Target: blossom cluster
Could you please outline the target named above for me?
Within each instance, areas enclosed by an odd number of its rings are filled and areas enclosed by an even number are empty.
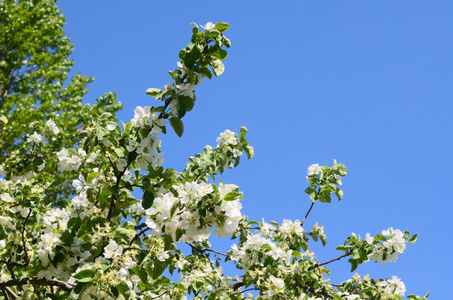
[[[208,239],[211,233],[211,228],[216,227],[214,234],[218,236],[225,236],[232,235],[235,231],[242,216],[240,212],[242,206],[238,200],[226,201],[225,196],[234,191],[232,187],[221,183],[213,189],[213,185],[203,182],[199,183],[193,182],[185,182],[183,186],[175,186],[174,188],[176,195],[171,192],[162,193],[154,199],[154,205],[150,208],[146,210],[146,223],[151,230],[154,236],[159,236],[164,232],[172,237],[174,241],[187,242],[187,243],[198,242],[202,242]],[[202,204],[206,208],[201,211],[198,209]],[[210,206],[213,209],[205,209]],[[215,205],[220,202],[222,205]]]
[[[87,154],[84,149],[80,148],[78,148],[77,152],[76,152],[71,149],[62,148],[59,152],[56,153],[58,160],[58,168],[60,171],[71,170],[78,170],[83,162],[85,157]]]
[[[366,235],[366,240],[369,245],[373,245],[372,253],[368,256],[372,261],[377,262],[383,263],[383,264],[396,261],[399,255],[403,253],[406,248],[406,239],[403,232],[398,229],[389,228],[388,230],[383,230],[381,234],[378,238],[384,237],[384,241],[380,243],[374,243],[374,239],[370,235],[368,232]]]
[[[371,279],[369,275],[361,277],[357,272],[352,278],[342,283],[340,290],[337,291],[337,295],[344,299],[352,300],[357,299],[371,298],[380,299],[401,299],[405,296],[406,288],[404,283],[397,276],[393,276],[384,280],[378,279]]]

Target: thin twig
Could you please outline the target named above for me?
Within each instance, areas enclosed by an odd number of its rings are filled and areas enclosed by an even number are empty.
[[[194,249],[198,251],[202,256],[208,260],[210,264],[213,269],[215,268],[212,261],[203,249],[201,249],[191,244],[186,242],[186,244],[190,246],[192,249],[192,250]]]
[[[336,258],[323,263],[317,263],[317,266],[321,266],[331,263],[335,261],[337,261],[352,254],[352,250],[350,250],[341,256]]]
[[[146,226],[146,223],[145,225],[146,227],[134,236],[134,237],[129,244],[130,245],[132,245],[134,241],[138,239],[143,233],[150,229],[150,228]],[[141,228],[139,224],[138,228]],[[136,230],[138,230],[137,228]]]
[[[22,236],[22,241],[24,250],[25,262],[26,263],[25,266],[28,265],[29,262],[28,257],[26,244],[25,239],[25,233],[26,225],[27,221],[31,215],[32,211],[31,207],[27,216],[26,218],[25,218],[21,234]]]
[[[253,288],[249,288],[251,289],[247,289],[242,291],[238,291],[231,294],[231,295],[235,295],[244,293],[248,291],[258,290],[260,289]]]
[[[316,262],[315,266],[317,267],[320,273],[320,277],[321,275],[322,277],[323,273],[320,267],[319,262],[317,259],[317,258],[313,250],[312,251],[309,245],[305,240],[304,238],[301,239],[302,241],[307,247],[313,255],[314,258]]]
[[[168,293],[168,291],[166,291],[162,293],[161,294],[151,298],[151,299],[155,299],[159,298],[164,295]]]
[[[147,224],[145,223],[143,223],[134,227],[135,230],[139,230],[145,227],[147,227]]]
[[[13,299],[17,299],[20,297],[12,291],[9,287],[5,287],[5,290],[13,297],[15,298]]]
[[[312,202],[312,203],[302,222],[301,223],[301,227],[303,227],[303,225],[308,216],[311,211],[313,207],[315,202]]]
[[[188,243],[186,243],[190,246],[200,252],[209,251],[209,252],[213,252],[213,253],[225,256],[227,256],[227,254],[220,252],[207,248],[201,249]]]
[[[10,300],[9,299],[8,295],[5,289],[1,289],[2,293],[6,300]]]
[[[42,300],[39,292],[34,282],[32,282],[33,287],[36,294],[38,298],[38,300]]]
[[[19,295],[18,297],[17,294],[13,292],[13,290],[8,287],[5,288],[5,289],[10,295],[14,297],[14,299],[19,299]]]

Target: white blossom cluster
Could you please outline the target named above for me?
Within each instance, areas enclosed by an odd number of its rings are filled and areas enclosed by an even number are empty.
[[[229,130],[225,130],[216,140],[217,142],[217,147],[218,147],[222,148],[224,152],[231,151],[233,155],[234,158],[238,157],[242,155],[242,151],[238,149],[237,149],[236,145],[238,145],[239,141],[237,134],[237,133],[233,132]]]
[[[132,125],[141,128],[150,128],[151,130],[149,135],[140,139],[130,139],[126,147],[129,152],[135,151],[138,155],[134,164],[138,168],[144,170],[148,170],[150,164],[154,168],[161,166],[164,160],[162,156],[164,153],[160,152],[161,143],[161,139],[154,137],[161,133],[162,129],[165,125],[165,120],[159,118],[158,112],[151,112],[151,107],[149,106],[142,107],[138,106],[134,111],[135,113],[134,117],[131,121]],[[124,158],[117,161],[117,167],[122,172],[127,165],[127,162]]]
[[[404,282],[401,281],[401,279],[396,277],[397,276],[392,276],[392,278],[391,279],[387,279],[379,282],[378,285],[382,291],[385,296],[390,296],[395,295],[401,297],[405,296],[406,288]]]
[[[35,130],[34,133],[30,135],[28,133],[27,136],[27,142],[35,145],[40,144],[44,145],[47,143],[44,135],[36,132]],[[46,121],[45,125],[45,129],[46,129],[56,135],[60,132],[60,130],[52,119],[50,119]]]
[[[142,106],[137,106],[134,111],[134,117],[131,121],[132,126],[136,126],[142,128],[149,126],[152,130],[151,130],[150,134],[155,136],[159,135],[162,131],[161,127],[165,126],[165,120],[159,118],[159,114],[156,112],[151,112],[151,106],[140,107]]]
[[[46,142],[44,136],[40,134],[35,131],[32,135],[27,134],[27,141],[28,143],[37,144],[41,143],[42,145],[46,144]]]
[[[228,201],[222,206],[215,206],[215,213],[225,216],[225,222],[220,226],[216,221],[215,215],[207,210],[205,218],[208,222],[201,223],[201,217],[197,209],[198,202],[203,200],[204,197],[209,195],[217,197],[221,199],[232,190],[230,186],[224,186],[221,182],[217,188],[217,194],[214,196],[214,190],[211,184],[206,183],[186,182],[183,187],[174,187],[177,191],[177,196],[170,192],[163,193],[154,199],[153,206],[146,210],[146,224],[152,231],[152,235],[159,236],[164,232],[172,236],[173,240],[177,241],[190,243],[195,242],[202,242],[208,239],[211,233],[211,228],[216,227],[214,234],[225,237],[234,233],[242,216],[240,210],[242,206],[238,200]],[[179,240],[176,237],[176,229],[184,230]]]
[[[322,170],[320,166],[318,165],[320,164],[313,164],[309,166],[307,170],[307,179],[308,177],[308,176],[317,175],[321,172],[322,172]]]
[[[270,275],[268,284],[268,288],[266,291],[267,296],[272,297],[278,294],[279,293],[284,291],[285,287],[284,281],[280,278],[278,278],[272,275]]]
[[[238,262],[238,266],[244,270],[248,270],[252,265],[257,266],[264,266],[264,263],[267,257],[272,257],[272,259],[287,266],[290,264],[292,255],[292,250],[285,251],[270,239],[262,236],[260,232],[256,234],[248,235],[247,239],[244,243],[239,245],[233,244],[230,257],[232,261]],[[259,253],[262,255],[254,255]]]
[[[98,177],[96,177],[89,183],[87,183],[84,176],[79,174],[79,178],[75,180],[73,180],[72,184],[75,188],[77,194],[71,201],[74,206],[77,210],[79,208],[87,208],[90,202],[87,198],[87,191],[90,189],[97,190],[94,186],[96,185],[98,181]]]
[[[78,170],[81,165],[85,159],[86,153],[82,148],[78,148],[77,153],[74,153],[65,148],[64,148],[57,152],[58,164],[58,168],[60,171],[71,170]]]
[[[399,254],[402,254],[405,249],[406,251],[406,241],[404,237],[404,233],[398,229],[389,228],[388,230],[383,230],[381,234],[385,236],[387,240],[381,243],[375,244],[373,249],[373,253],[369,255],[370,259],[375,262],[379,262],[384,264],[390,262],[395,262]],[[373,239],[368,232],[366,235],[366,240],[368,244],[373,245]],[[384,254],[386,254],[386,258],[384,260]]]
[[[382,298],[378,299],[401,299],[405,295],[406,289],[405,284],[401,280],[401,279],[393,275],[391,279],[381,280],[376,283],[377,291]],[[364,284],[366,285],[372,282],[372,281],[369,275],[364,276],[363,279],[357,272],[352,278],[344,282],[347,286],[356,288]],[[363,299],[360,295],[347,292],[343,291],[338,291],[337,294],[339,296],[343,299],[352,300],[359,299]]]
[[[57,127],[55,122],[51,119],[50,119],[46,121],[46,128],[52,132],[52,133],[56,135],[60,133],[60,129]]]
[[[320,168],[319,164],[313,164],[309,166],[307,170],[307,178],[309,182],[309,177],[315,175],[317,176],[323,172],[321,166]],[[343,178],[339,175],[334,175],[335,180],[337,185],[342,185],[341,179]]]
[[[190,285],[197,284],[195,283],[201,279],[199,278],[209,278],[209,282],[216,283],[224,287],[224,288],[228,288],[228,284],[230,280],[225,277],[222,267],[214,267],[210,264],[204,264],[199,266],[191,268],[188,272],[184,272],[185,274],[181,281],[184,284]],[[213,288],[212,284],[206,288],[206,293]]]
[[[196,86],[201,84],[203,79],[203,75],[198,73],[196,73],[197,77],[197,84],[189,83],[189,82],[176,85],[176,90],[177,94],[181,94],[181,93],[185,96],[189,96],[189,97],[194,99],[195,96],[194,91],[196,87]],[[181,73],[180,77],[184,77],[186,73],[186,68],[184,64],[180,62],[177,62],[177,64]]]

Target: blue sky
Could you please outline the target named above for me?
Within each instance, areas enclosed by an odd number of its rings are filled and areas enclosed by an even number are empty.
[[[419,241],[409,247],[396,263],[384,265],[369,263],[358,268],[357,272],[383,278],[397,275],[405,282],[408,293],[423,294],[431,288],[431,299],[447,299],[452,281],[452,189],[453,69],[453,1],[348,1],[240,1],[220,4],[210,1],[80,1],[59,1],[67,20],[66,33],[75,45],[73,57],[76,63],[73,71],[96,77],[85,100],[90,102],[106,92],[114,90],[125,107],[118,117],[125,122],[131,120],[135,106],[153,105],[155,100],[144,93],[148,87],[160,88],[171,80],[166,71],[175,69],[179,51],[190,42],[191,22],[199,23],[223,21],[232,25],[226,35],[232,42],[222,77],[204,81],[198,89],[196,107],[184,119],[186,132],[180,139],[173,132],[164,137],[165,166],[183,170],[187,157],[201,151],[206,144],[216,145],[215,138],[226,129],[237,131],[242,124],[249,129],[249,141],[255,148],[255,158],[224,174],[222,181],[239,185],[244,193],[243,213],[256,220],[302,219],[311,204],[305,193],[307,167],[314,163],[331,165],[334,158],[346,164],[350,171],[343,181],[344,199],[330,204],[316,203],[306,223],[307,230],[316,222],[326,227],[327,247],[319,250],[318,259],[323,262],[342,254],[334,250],[352,231],[363,236],[369,231],[372,235],[391,227],[419,234]],[[334,284],[350,278],[349,265],[345,260],[330,265]]]

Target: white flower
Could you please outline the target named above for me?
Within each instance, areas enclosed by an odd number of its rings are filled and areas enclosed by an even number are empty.
[[[169,258],[169,255],[167,251],[162,251],[157,254],[157,259],[160,261],[164,261]]]
[[[91,153],[89,157],[87,158],[86,162],[89,163],[93,163],[97,158],[100,152],[100,150],[98,150],[94,153]]]
[[[224,132],[220,134],[220,135],[216,140],[218,144],[217,143],[217,147],[218,147],[225,144],[230,145],[236,145],[238,142],[237,138],[235,133],[229,130],[225,130]]]
[[[374,238],[369,235],[371,234],[367,233],[366,236],[366,242],[371,245],[373,242]]]
[[[378,284],[379,286],[384,288],[384,293],[387,295],[396,295],[402,297],[405,295],[406,289],[405,284],[400,280],[402,279],[395,277],[397,276],[392,276],[392,278],[385,281],[380,281]]]
[[[58,169],[61,170],[76,170],[79,168],[83,161],[82,160],[79,156],[85,157],[86,153],[83,149],[79,148],[78,151],[78,155],[71,155],[67,149],[64,148],[57,152],[57,157],[59,161],[58,164]]]
[[[178,85],[176,86],[178,94],[179,93],[183,93],[184,96],[188,96],[192,98],[194,98],[194,92],[196,85],[188,83],[183,83],[185,84]]]
[[[75,208],[86,207],[90,204],[89,203],[88,199],[87,199],[81,195],[74,197],[71,201]]]
[[[39,134],[35,131],[32,135],[28,135],[27,133],[27,142],[36,144],[41,143],[44,145],[45,143],[44,137],[40,134]]]
[[[211,23],[213,22],[209,22],[204,25],[206,26],[202,26],[201,24],[201,26],[205,31],[207,31],[211,30],[215,28],[215,24]]]
[[[13,213],[20,212],[21,216],[24,218],[26,218],[29,214],[29,212],[31,217],[32,213],[31,215],[31,209],[25,207],[19,206],[11,206],[13,207],[9,208],[9,211]]]
[[[2,194],[0,197],[1,200],[7,202],[15,202],[15,199],[8,194]]]
[[[108,126],[107,124],[107,129],[110,131],[116,130],[115,129],[117,126],[117,124],[109,124]]]
[[[141,107],[139,106],[138,105],[134,111],[135,114],[133,120],[132,118],[131,122],[133,126],[137,126],[143,128],[144,128],[144,123],[143,119],[148,119],[149,117],[151,107],[149,106]]]
[[[319,164],[313,164],[309,166],[307,171],[307,175],[309,176],[313,175],[317,175],[321,172],[321,168],[320,168]]]
[[[115,258],[120,255],[122,254],[123,249],[122,247],[118,247],[117,243],[114,241],[110,241],[110,242],[104,249],[104,257],[107,259],[111,258]]]
[[[77,194],[86,193],[86,190],[89,188],[84,185],[86,185],[86,181],[83,175],[81,173],[79,176],[79,179],[73,180],[72,185],[75,187],[76,191]]]
[[[54,134],[58,134],[60,132],[59,128],[58,128],[53,120],[50,119],[46,121],[46,127],[48,127]]]
[[[123,172],[125,169],[127,165],[127,163],[126,159],[120,158],[122,159],[118,159],[116,163],[116,166],[120,172]]]

